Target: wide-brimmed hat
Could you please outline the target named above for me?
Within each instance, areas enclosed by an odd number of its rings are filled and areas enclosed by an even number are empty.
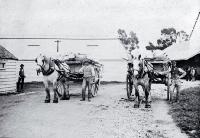
[[[21,64],[20,67],[24,66],[24,64]]]
[[[90,63],[90,61],[89,60],[85,60],[84,59],[83,64]]]

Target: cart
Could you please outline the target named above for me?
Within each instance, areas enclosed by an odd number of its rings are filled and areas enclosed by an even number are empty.
[[[171,61],[169,59],[160,57],[155,57],[157,58],[150,58],[145,60],[150,63],[151,63],[153,67],[152,82],[152,83],[161,84],[165,84],[163,85],[167,86],[167,100],[169,100],[170,83],[170,67]]]
[[[57,60],[55,60],[55,63],[64,65],[66,64],[68,65],[70,69],[67,73],[63,71],[61,72],[60,73],[60,80],[63,78],[67,79],[67,82],[71,82],[76,83],[81,82],[83,79],[83,74],[81,73],[79,73],[80,68],[81,68],[84,61],[89,61],[90,65],[94,66],[95,74],[94,83],[93,81],[91,92],[93,97],[97,96],[100,85],[101,80],[102,76],[101,72],[102,70],[103,65],[93,60],[86,58],[71,58],[63,61]],[[61,95],[64,93],[64,88],[65,90],[63,83],[61,81],[58,81],[57,90],[58,94]],[[69,87],[69,84],[67,84],[67,87]]]

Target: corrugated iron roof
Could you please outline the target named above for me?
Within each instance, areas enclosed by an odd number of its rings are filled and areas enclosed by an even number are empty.
[[[169,47],[162,51],[172,60],[187,60],[191,58],[200,53],[200,35],[199,31],[200,27],[200,21],[199,21],[196,26],[195,31],[194,29],[193,35],[190,40],[190,41],[180,43],[176,43]]]
[[[0,44],[0,58],[3,59],[9,59],[18,60],[15,56],[2,46]]]
[[[187,42],[183,42],[181,43],[175,44],[167,48],[163,51],[167,56],[170,60],[187,60],[200,53],[200,43],[196,42],[196,43]]]

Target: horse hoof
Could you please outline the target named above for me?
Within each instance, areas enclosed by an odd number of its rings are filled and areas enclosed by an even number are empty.
[[[68,96],[67,95],[66,100],[70,100],[70,96]]]
[[[151,105],[150,104],[146,104],[145,107],[146,108],[151,108]]]
[[[43,102],[47,103],[50,103],[50,100],[46,100]]]
[[[134,104],[134,108],[139,108],[139,104]]]
[[[146,102],[143,100],[140,102],[143,104]]]
[[[61,100],[67,100],[67,98],[68,97],[64,96],[59,99]]]
[[[53,100],[53,103],[58,103],[58,100]]]

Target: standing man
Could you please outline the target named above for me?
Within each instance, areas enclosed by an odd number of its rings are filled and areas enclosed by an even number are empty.
[[[191,69],[191,80],[194,81],[195,81],[195,76],[196,72],[195,74],[195,68],[193,66]]]
[[[175,88],[176,90],[176,102],[179,100],[180,86],[181,81],[179,80],[182,78],[186,75],[186,72],[180,68],[177,68],[176,63],[175,61],[172,61],[171,74],[171,83],[172,81],[170,92],[170,100],[171,102],[172,98]],[[180,74],[182,75],[179,75]]]
[[[190,74],[191,70],[191,69],[189,65],[186,71],[186,81],[190,81],[190,76],[191,72]]]
[[[24,81],[25,76],[24,71],[24,66],[22,63],[20,66],[19,76],[17,84],[17,92],[22,92],[23,91]],[[20,88],[20,86],[21,86],[21,87]]]
[[[84,61],[83,66],[79,71],[81,73],[83,73],[83,77],[82,88],[82,97],[81,101],[85,101],[85,95],[87,86],[88,88],[88,100],[90,103],[90,99],[92,95],[91,93],[92,83],[94,82],[95,72],[93,66],[89,64],[89,61]]]

